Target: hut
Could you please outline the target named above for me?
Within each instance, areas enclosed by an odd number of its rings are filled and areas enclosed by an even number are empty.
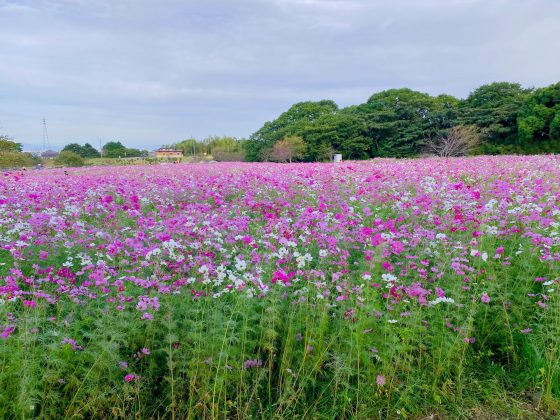
[[[158,158],[172,158],[179,159],[183,157],[183,151],[181,150],[176,149],[172,148],[165,148],[164,147],[157,149],[155,152],[155,157]]]

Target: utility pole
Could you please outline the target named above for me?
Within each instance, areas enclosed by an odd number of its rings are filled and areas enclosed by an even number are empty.
[[[99,147],[100,157],[102,158],[103,156],[102,141],[99,137]]]
[[[47,126],[45,117],[43,117],[43,153],[50,149],[50,143],[48,135]]]

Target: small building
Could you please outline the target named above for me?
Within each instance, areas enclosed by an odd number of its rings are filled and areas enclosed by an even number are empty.
[[[342,162],[342,154],[334,154],[333,158],[333,162],[336,163]]]
[[[182,158],[184,153],[180,150],[172,148],[159,148],[159,149],[155,151],[155,157],[158,158]]]
[[[43,158],[50,159],[55,158],[60,154],[57,152],[49,149],[41,153],[41,157]]]

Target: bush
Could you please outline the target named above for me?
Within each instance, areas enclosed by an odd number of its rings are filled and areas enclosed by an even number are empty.
[[[62,166],[79,167],[84,166],[85,162],[83,158],[79,155],[73,152],[69,151],[62,151],[57,158],[55,158],[54,162],[56,166]]]
[[[11,168],[26,167],[33,166],[34,162],[30,154],[26,153],[12,152],[0,152],[0,168]]]
[[[245,159],[245,153],[242,151],[232,151],[220,150],[216,150],[213,152],[213,156],[214,160],[221,162],[244,161]]]

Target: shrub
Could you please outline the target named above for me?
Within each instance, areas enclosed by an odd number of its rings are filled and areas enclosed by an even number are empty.
[[[30,154],[26,153],[12,152],[0,152],[0,168],[11,168],[26,167],[33,166],[34,162]]]
[[[77,154],[73,152],[67,151],[62,151],[57,158],[55,158],[54,162],[56,166],[64,166],[79,167],[84,166],[85,162],[83,158]]]
[[[216,150],[213,152],[213,156],[214,160],[223,162],[244,161],[245,159],[245,153],[242,151],[232,151],[220,150]]]

